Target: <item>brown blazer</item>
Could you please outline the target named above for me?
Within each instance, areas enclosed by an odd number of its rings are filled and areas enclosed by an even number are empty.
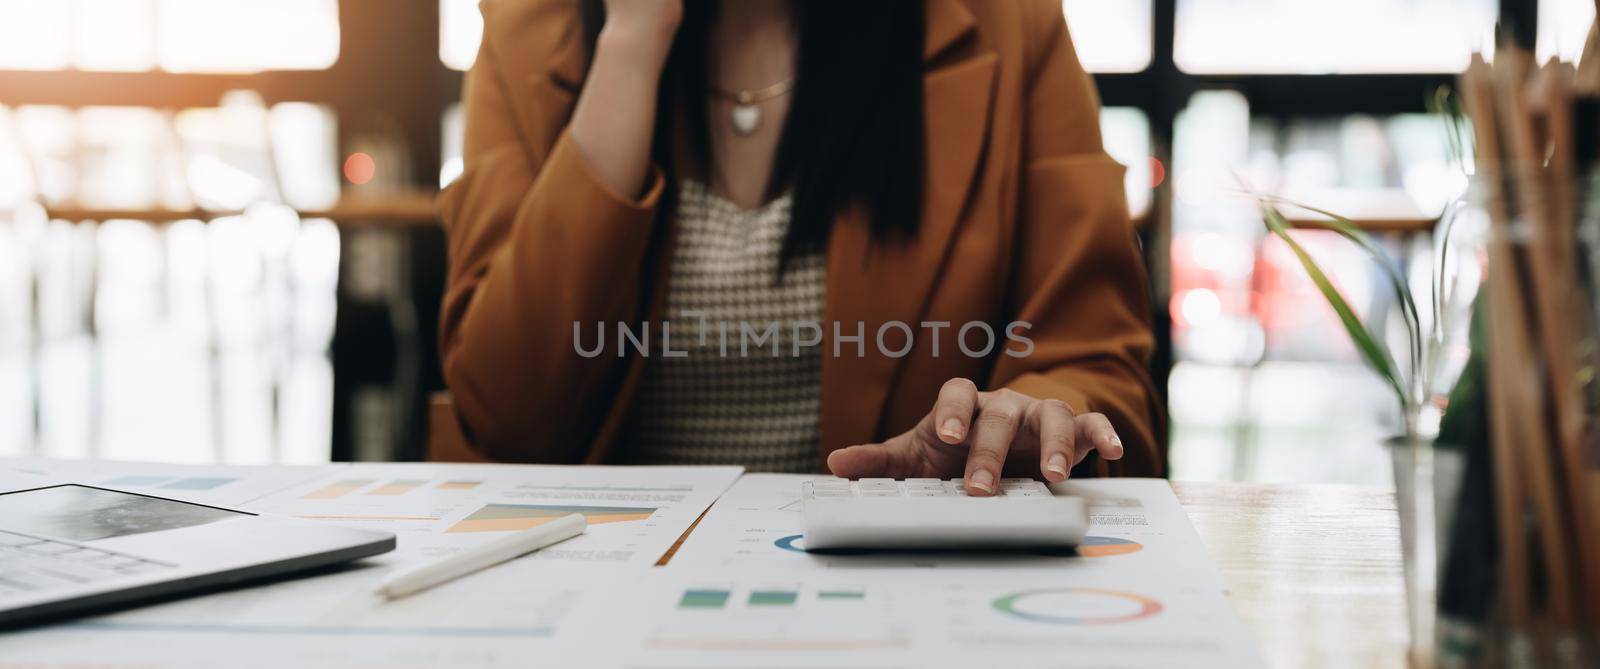
[[[1124,197],[1123,168],[1102,151],[1096,89],[1077,59],[1057,0],[928,0],[924,89],[927,162],[923,219],[914,240],[874,244],[860,215],[838,219],[828,244],[821,400],[822,455],[844,446],[881,440],[910,428],[930,410],[942,384],[953,376],[971,378],[983,389],[1008,387],[1031,396],[1061,399],[1078,412],[1103,412],[1116,427],[1127,449],[1123,461],[1097,467],[1102,474],[1159,475],[1162,469],[1162,412],[1145,366],[1152,347],[1150,300]],[[573,350],[573,324],[605,322],[613,339],[616,322],[658,321],[672,236],[654,216],[664,184],[658,170],[642,200],[613,194],[594,176],[564,130],[588,66],[576,2],[554,0],[485,0],[483,45],[465,84],[465,171],[439,198],[452,258],[441,324],[442,363],[465,434],[487,456],[508,461],[605,462],[642,373],[642,357],[617,357],[614,342],[598,358],[583,358]],[[998,329],[1015,320],[1031,322],[1032,356],[972,359],[955,352],[954,332],[943,329],[937,358],[923,321],[990,322]],[[893,358],[876,353],[871,335],[887,320],[910,323],[919,335],[909,356]],[[869,336],[864,358],[848,343],[841,357],[831,357],[834,321],[849,335],[860,320]]]

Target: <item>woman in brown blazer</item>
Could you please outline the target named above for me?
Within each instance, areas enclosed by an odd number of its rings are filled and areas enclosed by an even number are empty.
[[[991,494],[1001,473],[1060,480],[1079,473],[1160,475],[1162,414],[1145,367],[1152,344],[1146,283],[1125,204],[1122,169],[1101,148],[1096,91],[1079,64],[1057,0],[905,0],[870,2],[758,0],[483,0],[484,41],[465,88],[465,171],[440,198],[452,259],[442,322],[443,366],[462,428],[477,449],[495,459],[526,462],[739,463],[755,469],[830,470],[839,476],[965,477],[970,495]]]

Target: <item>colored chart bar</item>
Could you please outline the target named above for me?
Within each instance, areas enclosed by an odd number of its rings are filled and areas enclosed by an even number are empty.
[[[367,495],[386,496],[394,496],[403,495],[424,485],[429,481],[423,480],[396,480],[384,484],[367,493]]]
[[[725,589],[691,589],[684,592],[678,604],[678,608],[707,609],[719,609],[724,607],[730,598],[731,592]]]
[[[437,485],[437,488],[447,490],[470,490],[474,489],[482,483],[481,481],[445,481]]]
[[[865,595],[864,591],[858,589],[854,590],[825,590],[819,591],[817,595],[820,601],[859,601],[864,599]]]
[[[237,478],[225,477],[188,477],[160,486],[161,489],[202,491],[211,490],[238,480]]]
[[[747,603],[751,606],[793,606],[798,598],[798,592],[791,590],[751,590]]]
[[[447,533],[514,531],[528,529],[573,513],[579,513],[585,516],[589,524],[594,524],[646,520],[655,512],[657,508],[556,505],[488,504],[446,530]]]
[[[301,499],[332,499],[341,497],[372,483],[373,479],[353,479],[337,481],[303,495]]]

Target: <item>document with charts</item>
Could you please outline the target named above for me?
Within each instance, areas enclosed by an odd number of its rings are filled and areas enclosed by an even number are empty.
[[[582,619],[604,620],[614,603],[593,597],[610,584],[648,570],[741,471],[738,467],[627,467],[394,464],[328,465],[321,476],[309,478],[242,506],[249,510],[394,531],[400,539],[394,552],[314,575],[59,624],[33,631],[0,634],[6,662],[32,667],[124,665],[146,667],[472,667],[525,666],[532,652],[548,658],[583,649],[585,658],[599,658],[611,647],[591,639],[597,627],[572,621]],[[590,524],[585,534],[530,555],[402,599],[384,602],[370,592],[391,568],[445,555],[573,512],[585,514]],[[180,478],[202,470],[168,466]]]
[[[1079,550],[1065,553],[946,553],[818,555],[805,553],[798,489],[807,476],[753,474],[743,477],[706,516],[667,566],[643,585],[649,597],[633,621],[640,643],[629,666],[650,667],[687,666],[968,666],[998,663],[1020,666],[1259,666],[1261,661],[1248,634],[1224,596],[1219,577],[1165,480],[1085,480],[1051,486],[1057,492],[1088,498],[1091,518],[1089,538]]]

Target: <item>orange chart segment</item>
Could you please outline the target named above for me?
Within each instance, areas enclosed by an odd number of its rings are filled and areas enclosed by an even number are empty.
[[[1083,542],[1078,548],[1079,555],[1086,557],[1103,557],[1128,554],[1140,551],[1144,547],[1140,543],[1121,538],[1097,536],[1087,536]]]
[[[531,528],[573,513],[582,513],[590,524],[646,520],[655,512],[657,508],[631,507],[609,507],[557,505],[490,504],[481,508],[448,529],[446,533],[517,531]]]
[[[394,496],[403,495],[422,486],[429,482],[425,480],[396,480],[384,484],[365,494],[379,496]]]
[[[373,483],[373,479],[353,479],[334,482],[305,494],[301,499],[332,499],[341,497],[367,485]]]

